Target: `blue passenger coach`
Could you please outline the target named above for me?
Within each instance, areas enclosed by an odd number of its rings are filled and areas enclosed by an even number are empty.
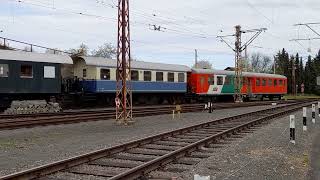
[[[139,99],[148,98],[145,94],[150,94],[154,96],[157,96],[156,101],[168,100],[169,101],[179,97],[179,95],[184,95],[187,91],[187,72],[191,71],[189,67],[182,65],[154,63],[139,61],[132,61],[131,66],[131,86],[134,94],[144,93],[143,97],[139,97]],[[112,59],[108,59],[96,57],[86,57],[82,56],[80,57],[74,57],[74,76],[79,78],[84,92],[89,93],[101,93],[105,94],[110,93],[114,94],[116,90],[116,71],[117,61]]]

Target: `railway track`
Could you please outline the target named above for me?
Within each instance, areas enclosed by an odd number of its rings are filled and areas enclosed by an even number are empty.
[[[0,178],[4,180],[12,179],[86,179],[95,177],[98,178],[106,178],[114,180],[123,179],[155,179],[164,178],[156,175],[158,173],[150,173],[155,171],[167,173],[168,172],[180,172],[187,171],[186,169],[167,167],[173,164],[193,165],[197,163],[203,158],[208,158],[213,151],[213,147],[222,139],[228,138],[273,119],[298,110],[302,107],[310,105],[312,102],[306,101],[304,102],[299,102],[268,109],[220,119],[183,128],[134,141],[120,145],[92,152],[68,159],[6,176]]]
[[[67,112],[53,113],[31,114],[7,115],[0,115],[0,130],[14,129],[23,128],[29,128],[38,126],[42,126],[63,124],[67,124],[83,122],[105,120],[114,119],[115,115],[115,109],[106,109],[104,110],[91,110],[81,111]],[[166,114],[172,113],[175,107],[173,106],[153,106],[149,107],[138,107],[133,109],[133,116],[136,117],[148,116]],[[264,105],[269,105],[272,103],[269,101],[265,102],[251,102],[238,104],[232,103],[222,103],[214,105],[214,109],[222,109],[240,107],[244,107]],[[204,110],[204,104],[187,104],[182,106],[182,113],[202,111]],[[293,103],[296,101],[280,101],[279,104],[286,103]]]

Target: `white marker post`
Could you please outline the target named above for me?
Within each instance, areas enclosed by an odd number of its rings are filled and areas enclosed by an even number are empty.
[[[320,118],[320,102],[318,102],[318,115]]]
[[[296,144],[295,143],[295,116],[294,115],[290,115],[290,143]]]
[[[307,131],[307,107],[303,107],[303,131]]]
[[[314,104],[312,104],[312,124],[313,122],[315,125],[316,120],[315,122],[316,109],[316,105]]]

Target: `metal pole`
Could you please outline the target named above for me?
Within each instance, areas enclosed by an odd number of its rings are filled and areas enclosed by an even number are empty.
[[[295,71],[296,68],[294,60],[292,60],[292,92],[295,97],[296,95],[296,86]]]
[[[195,51],[195,68],[198,68],[198,52],[196,48]]]
[[[241,86],[242,70],[241,63],[242,65],[241,56],[241,26],[239,25],[235,27],[236,29],[236,34],[235,51],[235,75],[234,92],[235,90],[234,96],[235,102],[241,102]]]
[[[129,0],[118,0],[118,37],[117,60],[117,88],[116,99],[120,101],[120,106],[117,106],[116,111],[116,119],[117,121],[126,125],[128,124],[128,119],[132,121],[132,93],[129,84],[131,80],[131,68],[130,39],[129,16]]]

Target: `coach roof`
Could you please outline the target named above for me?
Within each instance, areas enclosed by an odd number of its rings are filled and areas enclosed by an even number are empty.
[[[59,55],[43,53],[28,52],[22,51],[4,50],[0,50],[0,59],[3,60],[23,61],[34,62],[44,62],[48,63],[67,64],[73,64],[72,58],[70,56],[64,55]]]
[[[226,75],[235,75],[235,72],[233,71],[220,70],[206,69],[192,69],[192,72],[203,74],[209,74]],[[246,72],[242,72],[243,76],[250,77],[258,77],[275,78],[286,78],[285,76],[281,75],[274,74],[260,73]]]
[[[172,64],[156,63],[140,61],[131,61],[131,68],[134,69],[143,69],[152,70],[167,71],[184,72],[188,72],[192,70],[187,66],[183,65]],[[117,61],[113,59],[110,59],[98,57],[91,57],[81,56],[81,58],[85,61],[87,65],[105,67],[116,68],[117,66]]]

